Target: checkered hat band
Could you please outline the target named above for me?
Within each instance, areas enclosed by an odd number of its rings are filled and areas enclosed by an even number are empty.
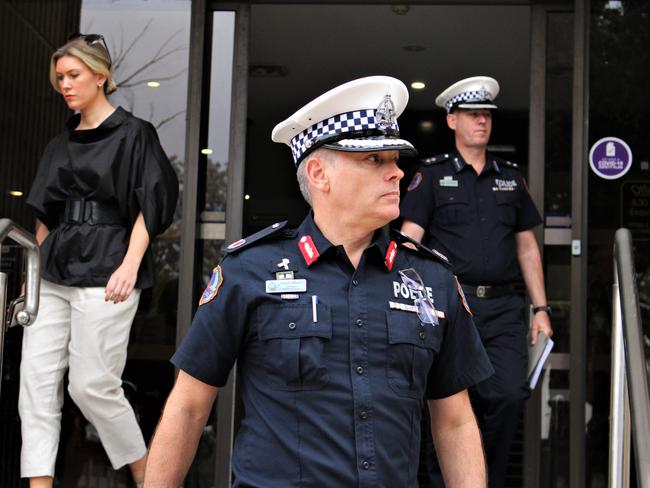
[[[290,145],[293,157],[295,162],[299,161],[305,152],[313,148],[314,143],[326,140],[341,134],[370,130],[378,128],[375,118],[375,109],[368,109],[350,112],[337,115],[317,123],[298,134],[291,140]],[[396,121],[389,130],[399,131]]]
[[[484,90],[478,91],[474,91],[464,92],[454,96],[446,103],[445,108],[449,113],[453,107],[461,103],[476,102],[481,102],[490,103],[492,102],[490,94],[486,94]]]

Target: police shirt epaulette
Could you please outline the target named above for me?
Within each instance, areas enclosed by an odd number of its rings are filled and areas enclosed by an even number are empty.
[[[448,258],[443,254],[435,249],[429,248],[407,235],[396,229],[390,229],[391,238],[406,248],[416,252],[421,255],[428,258],[437,260],[446,266],[451,268]],[[403,245],[408,243],[412,244],[416,249]]]
[[[422,159],[421,162],[425,165],[430,165],[440,163],[445,161],[449,159],[453,155],[448,153],[443,153],[445,154],[440,154],[435,156]]]
[[[276,223],[249,236],[238,240],[225,247],[224,252],[226,254],[231,254],[236,253],[245,248],[247,248],[256,243],[258,243],[271,237],[286,233],[290,231],[290,229],[284,230],[288,221],[286,221]]]
[[[497,163],[506,165],[507,166],[517,169],[519,169],[519,168],[518,164],[512,162],[501,158],[495,157],[492,158],[497,162]]]

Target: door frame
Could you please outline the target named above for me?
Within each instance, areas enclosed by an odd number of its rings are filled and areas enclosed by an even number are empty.
[[[226,242],[233,241],[241,237],[243,222],[243,201],[246,137],[248,65],[250,34],[250,3],[192,0],[191,39],[188,88],[188,116],[185,157],[185,178],[184,183],[177,324],[177,345],[189,328],[194,310],[194,276],[197,229],[197,202],[199,159],[202,128],[206,126],[206,105],[202,103],[204,92],[209,86],[209,51],[206,39],[209,12],[216,10],[230,10],[236,13],[235,46],[233,66],[233,86],[226,222]],[[571,266],[570,421],[570,486],[585,486],[585,451],[586,349],[587,191],[586,145],[588,130],[588,45],[589,1],[574,0],[574,48],[572,126],[572,241],[584,251],[573,253]],[[544,208],[546,33],[546,13],[559,6],[531,3],[531,57],[529,124],[529,179],[533,200],[539,210]],[[217,446],[215,487],[226,488],[231,484],[231,459],[235,425],[236,395],[236,368],[232,370],[227,385],[220,390],[217,406]],[[540,480],[541,395],[539,387],[528,402],[524,419],[524,487],[538,488]],[[543,252],[543,227],[534,231]],[[435,1],[411,2],[429,4],[451,3]],[[367,4],[395,3],[391,1],[378,0]],[[474,0],[476,4],[493,3],[488,1]],[[338,3],[329,1],[303,3]],[[529,2],[513,2],[514,5]]]

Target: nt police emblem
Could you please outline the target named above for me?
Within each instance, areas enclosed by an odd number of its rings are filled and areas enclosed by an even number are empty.
[[[214,269],[210,280],[200,299],[199,306],[203,305],[209,302],[215,298],[223,282],[223,276],[222,271],[219,265],[214,268]]]

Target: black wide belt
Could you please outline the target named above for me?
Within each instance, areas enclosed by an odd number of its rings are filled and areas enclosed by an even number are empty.
[[[515,284],[495,285],[471,285],[461,284],[461,287],[464,293],[480,298],[489,298],[518,293],[514,285]]]
[[[66,223],[77,223],[75,224],[87,223],[91,225],[102,224],[115,224],[122,225],[124,220],[118,209],[105,203],[82,199],[68,199],[61,220]]]

